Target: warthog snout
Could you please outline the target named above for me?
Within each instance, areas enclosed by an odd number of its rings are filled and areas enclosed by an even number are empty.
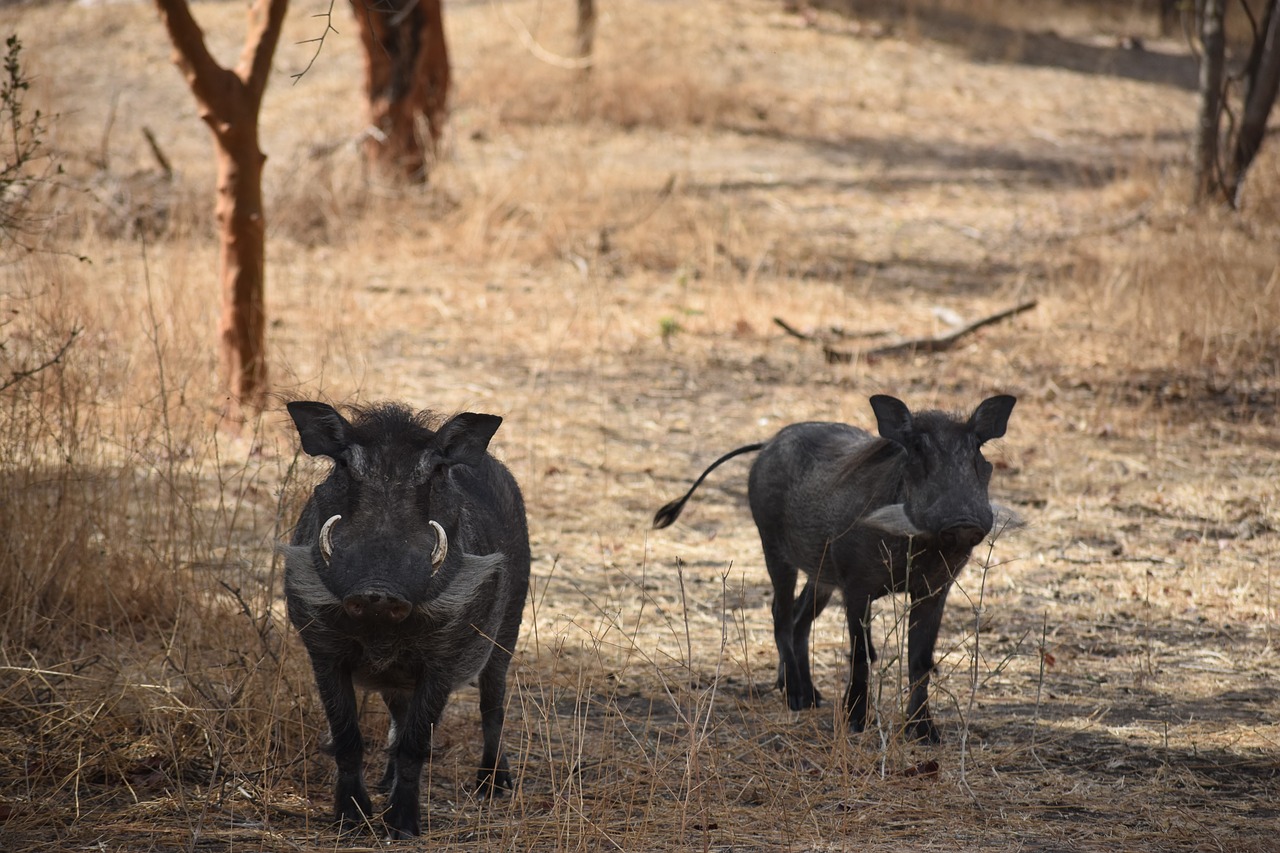
[[[343,601],[343,610],[352,618],[369,624],[384,623],[396,624],[406,620],[412,609],[408,601],[388,593],[366,592],[348,595]]]
[[[944,549],[958,549],[969,550],[980,544],[987,534],[987,530],[975,525],[960,525],[943,530],[940,535],[941,544]]]

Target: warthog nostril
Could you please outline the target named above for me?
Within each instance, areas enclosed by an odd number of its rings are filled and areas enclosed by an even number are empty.
[[[945,529],[940,535],[942,545],[946,548],[955,548],[970,549],[976,546],[985,538],[987,531],[980,527],[972,525],[965,525]]]
[[[382,621],[397,623],[404,621],[411,612],[411,605],[406,601],[396,596],[378,593],[363,593],[348,596],[343,602],[344,611],[352,618],[367,621]]]

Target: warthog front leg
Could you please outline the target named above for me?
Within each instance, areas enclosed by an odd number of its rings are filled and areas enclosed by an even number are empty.
[[[949,587],[945,587],[938,592],[913,599],[910,609],[908,631],[908,672],[911,685],[907,711],[906,734],[908,738],[934,744],[940,743],[940,735],[932,719],[928,704],[928,691],[930,679],[935,665],[934,651]]]
[[[334,758],[337,768],[334,803],[334,820],[341,831],[348,831],[366,825],[372,814],[372,805],[364,782],[362,770],[364,746],[358,723],[357,705],[350,671],[316,663],[313,656],[313,667],[319,692],[329,724],[330,741],[326,749]]]
[[[391,762],[394,766],[394,777],[390,788],[387,811],[384,819],[392,839],[415,837],[420,834],[420,784],[422,768],[429,755],[434,727],[438,724],[448,697],[448,690],[436,683],[423,680],[418,686],[409,702],[403,725],[397,726],[397,741],[392,747]]]

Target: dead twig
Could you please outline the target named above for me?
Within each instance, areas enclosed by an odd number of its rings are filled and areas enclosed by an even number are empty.
[[[931,353],[949,350],[965,337],[977,330],[1025,312],[1037,306],[1037,300],[1031,300],[973,322],[951,333],[942,336],[910,339],[856,353],[832,349],[824,345],[823,350],[828,363],[849,363],[857,356],[867,359],[875,359],[889,356],[920,352]]]
[[[1049,243],[1065,242],[1083,237],[1090,237],[1114,234],[1134,226],[1148,221],[1152,210],[1154,206],[1154,202],[1146,202],[1129,212],[1109,222],[1089,227],[1066,229],[1043,235],[1039,238],[1042,242]]]
[[[1165,565],[1180,568],[1185,565],[1182,561],[1172,560],[1158,557],[1146,556],[1112,556],[1093,558],[1084,558],[1070,557],[1060,553],[1056,559],[1061,562],[1077,565],[1109,565],[1122,563],[1131,564],[1142,564]]]
[[[174,175],[172,166],[162,149],[153,131],[148,126],[143,126],[142,132],[154,157],[159,165],[166,180],[172,180]]]
[[[665,202],[672,194],[676,181],[676,176],[673,172],[655,195],[647,208],[640,211],[629,220],[613,225],[603,225],[599,228],[597,250],[600,255],[608,254],[612,248],[611,237],[630,229],[649,219]]]
[[[791,326],[781,318],[774,316],[773,322],[789,334],[801,340],[808,341],[813,341],[817,340],[816,336],[804,333]]]

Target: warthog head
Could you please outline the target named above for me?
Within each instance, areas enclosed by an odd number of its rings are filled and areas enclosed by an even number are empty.
[[[502,419],[496,416],[471,413],[458,414],[433,431],[420,416],[398,406],[384,406],[364,412],[353,424],[326,403],[295,402],[287,405],[307,454],[331,458],[336,463],[329,477],[315,489],[311,519],[303,519],[317,531],[310,543],[316,586],[298,590],[314,603],[340,606],[350,619],[373,626],[402,623],[418,609],[430,615],[432,591],[443,588],[442,571],[450,561],[448,529],[457,530],[459,504],[443,471],[450,465],[479,462]]]
[[[992,531],[998,517],[1002,524],[1013,522],[1013,515],[989,502],[988,491],[993,468],[980,452],[983,443],[1003,436],[1016,398],[1005,395],[988,398],[980,404],[966,422],[931,410],[914,414],[899,399],[885,395],[876,395],[869,400],[877,419],[879,433],[902,458],[902,502],[881,507],[863,519],[866,524],[894,534],[911,536],[935,542],[943,550],[970,550]]]

